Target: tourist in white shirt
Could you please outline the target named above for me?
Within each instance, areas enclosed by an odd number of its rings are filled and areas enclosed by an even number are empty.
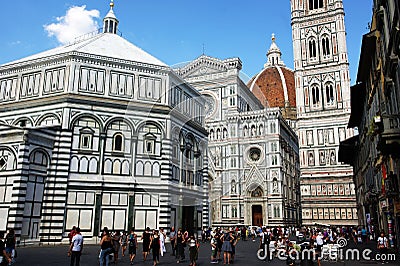
[[[377,243],[377,247],[380,253],[380,256],[382,264],[383,264],[387,261],[384,260],[387,256],[388,243],[388,239],[385,236],[384,232],[381,232],[381,234],[379,238],[378,236]]]
[[[165,243],[166,235],[163,228],[160,228],[159,236],[160,238],[160,253],[162,257],[166,251]]]
[[[79,266],[80,264],[80,257],[82,252],[83,246],[83,237],[80,232],[80,227],[76,228],[76,233],[73,237],[71,241],[71,242],[68,254],[71,258],[71,266],[74,266],[76,261],[76,266]]]
[[[324,238],[321,232],[319,232],[316,238],[317,248],[318,250],[318,247],[320,251],[321,249],[324,244]]]
[[[316,252],[318,256],[317,260],[318,266],[322,265],[321,264],[321,260],[320,262],[321,257],[322,247],[324,244],[324,237],[322,233],[323,232],[318,232],[318,236],[317,234],[315,241],[316,241],[317,248],[316,246]]]

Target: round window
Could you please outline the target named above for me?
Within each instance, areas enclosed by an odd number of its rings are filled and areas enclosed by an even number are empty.
[[[255,161],[259,161],[261,156],[261,150],[258,148],[254,147],[249,150],[249,156],[250,160]]]

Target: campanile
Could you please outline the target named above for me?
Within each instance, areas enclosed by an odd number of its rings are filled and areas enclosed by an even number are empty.
[[[352,179],[353,174],[351,166],[343,164],[338,161],[339,142],[353,136],[353,131],[347,128],[350,112],[350,89],[349,66],[347,55],[343,0],[291,0],[291,18],[294,58],[294,62],[296,97],[300,159],[302,216],[303,224],[357,225],[357,220],[355,188]]]

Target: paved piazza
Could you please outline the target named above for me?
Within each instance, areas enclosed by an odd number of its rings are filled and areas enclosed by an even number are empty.
[[[32,266],[43,265],[69,265],[70,261],[67,255],[67,246],[46,246],[19,247],[18,252],[18,256],[16,265]],[[245,241],[238,241],[236,259],[233,265],[286,265],[286,262],[276,259],[271,262],[260,261],[256,255],[259,242]],[[83,254],[81,258],[81,266],[88,266],[99,265],[98,260],[99,246],[93,245],[84,246]],[[198,265],[214,265],[210,263],[210,247],[209,243],[201,243]],[[355,265],[381,265],[381,262],[371,261],[346,261],[332,262],[322,261],[321,265],[334,265],[338,266]],[[160,261],[159,265],[185,265],[189,265],[188,255],[188,249],[185,249],[186,261],[177,264],[173,256],[169,255],[170,247],[168,242],[167,247],[168,253],[164,257],[160,257]],[[141,251],[141,244],[139,244],[137,257],[135,258],[134,265],[152,265],[152,254],[149,255],[147,261],[143,262]],[[118,265],[129,265],[129,258],[127,256],[120,258]],[[374,250],[375,244],[373,244],[359,246],[361,249],[370,248]],[[398,260],[385,265],[400,265]],[[222,261],[217,265],[223,265]],[[372,258],[375,254],[375,251],[371,256]],[[349,248],[355,248],[350,245]],[[115,265],[111,263],[109,265]]]

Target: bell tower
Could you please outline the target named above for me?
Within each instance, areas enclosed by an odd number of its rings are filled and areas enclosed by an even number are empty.
[[[345,30],[343,0],[291,0],[291,17],[294,57],[294,63],[299,143],[302,214],[303,224],[311,224],[315,223],[345,225],[357,225],[355,190],[352,178],[353,174],[351,166],[338,162],[339,142],[353,136],[353,131],[346,128],[350,115],[350,83]]]

